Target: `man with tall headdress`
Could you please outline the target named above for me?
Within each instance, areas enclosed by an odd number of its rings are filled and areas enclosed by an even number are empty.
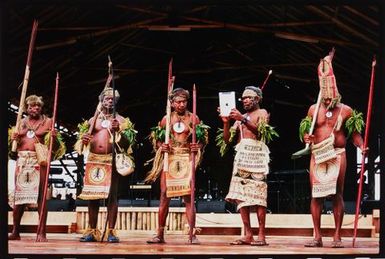
[[[52,119],[41,113],[44,103],[41,96],[31,95],[25,99],[27,117],[22,119],[19,130],[12,127],[9,138],[9,151],[14,140],[17,142],[17,157],[15,175],[15,188],[14,192],[9,198],[10,205],[13,206],[13,227],[12,232],[7,239],[12,240],[20,240],[20,223],[26,206],[32,206],[38,203],[38,210],[40,214],[46,178],[47,176],[47,154],[38,149],[41,145],[45,145],[47,150],[49,145],[51,128],[52,124]],[[53,160],[60,158],[65,153],[66,149],[64,142],[62,140],[60,133],[55,133],[54,139],[52,156]],[[47,241],[46,234],[46,228],[47,210],[43,210],[45,215],[39,215],[39,218],[42,218],[42,226],[37,234],[37,241]]]
[[[182,196],[186,205],[186,214],[189,224],[196,219],[192,215],[191,205],[195,211],[194,201],[191,200],[191,188],[195,188],[195,186],[190,186],[192,168],[191,159],[192,152],[197,152],[197,161],[200,161],[201,153],[208,141],[208,126],[203,124],[196,116],[196,129],[197,143],[192,143],[192,130],[193,114],[188,111],[187,107],[189,96],[189,92],[182,88],[175,88],[169,97],[173,111],[171,114],[170,121],[171,128],[170,133],[170,140],[169,144],[165,144],[165,136],[166,116],[159,122],[158,126],[153,128],[150,137],[152,141],[154,150],[156,153],[154,160],[152,169],[147,176],[145,182],[154,182],[160,176],[160,201],[158,219],[159,223],[159,227],[155,236],[146,242],[150,244],[159,243],[165,243],[164,235],[166,220],[168,214],[170,199],[173,197],[178,197]],[[163,171],[163,157],[165,152],[168,152],[169,172]],[[193,229],[193,236],[189,243],[194,244],[200,244],[196,236],[195,229]],[[195,224],[189,227],[195,227]]]
[[[300,130],[300,138],[311,145],[310,174],[310,184],[312,191],[312,197],[310,206],[313,222],[315,235],[313,240],[305,244],[305,247],[323,247],[322,237],[320,230],[322,209],[325,198],[331,197],[333,202],[333,211],[336,229],[334,233],[332,245],[333,248],[343,247],[341,239],[341,229],[344,213],[343,191],[346,167],[346,158],[345,147],[347,138],[351,135],[354,145],[362,150],[363,146],[363,140],[360,134],[364,126],[362,117],[362,113],[358,113],[346,104],[341,103],[341,95],[339,94],[332,66],[334,51],[329,53],[325,58],[321,59],[318,68],[318,74],[321,98],[319,103],[312,105],[309,109],[306,117],[301,121]],[[311,124],[314,117],[315,125],[313,133],[309,135]]]
[[[268,112],[264,109],[259,108],[262,100],[262,92],[259,87],[251,86],[247,86],[244,90],[241,98],[245,112],[247,113],[243,114],[234,107],[228,116],[221,116],[224,125],[223,130],[218,132],[217,141],[217,146],[221,146],[221,154],[223,155],[228,146],[227,145],[237,139],[236,152],[229,192],[226,197],[226,200],[237,204],[237,208],[240,212],[245,231],[245,236],[230,243],[232,245],[244,245],[263,246],[267,245],[265,238],[265,224],[267,201],[267,185],[266,181],[269,170],[268,166],[269,160],[269,149],[266,144],[274,137],[278,136],[277,132],[268,124],[269,118]],[[253,233],[250,222],[250,214],[252,209],[256,209],[259,226],[258,240],[254,240]],[[230,119],[236,120],[230,129]]]
[[[108,198],[107,211],[107,219],[108,223],[107,230],[107,242],[114,243],[119,242],[115,228],[118,210],[118,182],[119,176],[115,164],[112,164],[112,149],[114,145],[116,153],[124,153],[129,156],[132,152],[131,147],[135,142],[136,132],[129,118],[125,118],[116,113],[114,118],[113,109],[119,98],[119,93],[115,89],[115,101],[113,89],[107,86],[99,96],[99,102],[97,115],[79,125],[79,135],[75,148],[79,153],[83,152],[81,145],[86,145],[87,160],[84,178],[84,186],[79,198],[85,200],[89,200],[88,209],[89,225],[80,239],[81,242],[90,242],[101,241],[101,232],[97,227],[99,207],[101,201]],[[113,134],[115,134],[115,145],[112,144]]]

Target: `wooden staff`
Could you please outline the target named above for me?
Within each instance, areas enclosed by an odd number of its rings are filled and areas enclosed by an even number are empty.
[[[31,63],[32,59],[32,55],[35,43],[38,25],[38,21],[34,20],[32,28],[31,36],[29,46],[27,60],[24,77],[21,95],[20,99],[18,112],[16,124],[15,129],[18,133],[20,125],[23,112],[25,108],[25,101],[26,95],[29,79]],[[11,150],[12,152],[16,152],[17,148],[17,141],[13,140],[12,144],[12,148]]]
[[[363,150],[361,151],[366,151],[368,144],[370,126],[371,118],[372,106],[373,94],[375,75],[375,74],[376,59],[374,55],[372,63],[371,78],[370,84],[369,97],[367,109],[366,124],[364,139],[364,143]],[[352,245],[354,248],[357,232],[358,217],[360,209],[360,205],[361,201],[363,176],[365,171],[365,164],[366,152],[363,152],[361,161],[361,165],[360,178],[359,182],[357,198],[355,214],[354,226],[353,243]]]
[[[272,70],[269,70],[268,74],[263,83],[263,84],[260,89],[263,91],[264,88],[269,78],[272,73]]]
[[[171,59],[169,63],[168,76],[167,98],[166,113],[166,119],[165,138],[165,144],[169,144],[170,127],[171,119],[171,102],[169,98],[171,93],[172,92],[175,79],[175,76],[172,76],[172,65],[173,59]],[[168,157],[168,152],[165,152],[164,155],[163,171],[167,173],[169,168]]]
[[[321,88],[320,90],[317,101],[310,129],[308,134],[311,135],[312,135],[317,118],[320,105],[322,97]],[[303,156],[304,155],[306,155],[310,153],[310,144],[308,143],[306,143],[305,148],[302,149],[292,154],[291,159],[296,159]],[[330,60],[332,61],[335,52],[335,48],[333,47],[331,51],[329,52]]]
[[[194,235],[195,221],[195,168],[196,160],[195,162],[196,155],[195,151],[191,153],[192,159],[192,172],[190,185],[191,191],[191,214],[190,223],[189,236],[189,240],[192,244],[193,233]],[[193,107],[192,128],[192,144],[196,144],[196,87],[194,83],[193,88]]]
[[[109,79],[110,81],[112,86],[113,102],[113,120],[117,119],[116,118],[116,104],[115,87],[114,74],[113,70],[112,63],[110,56],[108,54],[108,58],[109,62],[108,64],[109,68],[109,76],[106,83],[105,88],[109,86]],[[115,164],[116,155],[115,148],[116,135],[115,131],[112,135],[112,169],[114,168]],[[105,223],[104,228],[104,230],[101,239],[102,243],[107,230],[108,218],[108,212],[107,210]],[[111,175],[110,188],[110,192],[108,198],[108,204],[111,204],[112,195],[111,194],[113,179],[112,175]],[[114,174],[113,170],[112,174]],[[92,124],[95,124],[95,120],[94,123]],[[101,104],[101,102],[98,103]]]
[[[96,121],[99,115],[101,108],[102,104],[101,101],[99,101],[95,111],[94,115],[92,119],[92,124],[90,124],[90,127],[87,133],[90,135],[91,135],[94,128],[96,124]],[[109,61],[108,65],[109,69],[108,76],[104,89],[106,89],[110,84],[113,78],[112,69],[112,63],[109,57]],[[80,154],[80,155],[83,153],[84,145],[85,144],[81,143]]]
[[[53,144],[55,132],[55,127],[57,108],[58,91],[59,83],[59,73],[57,73],[56,78],[55,94],[54,98],[53,115],[52,119],[51,130],[49,146],[47,162],[45,178],[44,185],[43,194],[41,202],[39,217],[39,224],[37,230],[37,236],[36,241],[38,242],[39,233],[40,233],[42,227],[43,219],[46,221],[47,208],[46,207],[46,201],[48,186],[48,182],[50,167],[52,154]]]
[[[320,91],[318,96],[316,106],[314,112],[311,126],[308,133],[310,135],[313,133],[316,120],[317,120],[318,114],[319,109],[322,97],[322,95],[321,91]],[[306,155],[310,153],[310,144],[308,143],[306,143],[305,148],[302,149],[292,154],[291,159],[296,159],[303,156],[304,155]]]

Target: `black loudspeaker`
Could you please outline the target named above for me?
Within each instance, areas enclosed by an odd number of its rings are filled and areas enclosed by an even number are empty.
[[[88,200],[76,199],[75,204],[76,207],[88,207]]]
[[[177,199],[172,199],[170,200],[169,207],[184,207],[184,204],[182,199],[180,198],[175,198]],[[150,202],[150,206],[153,207],[159,207],[160,201],[158,200],[151,200]]]
[[[295,213],[304,214],[309,213],[310,199],[309,175],[307,169],[297,169],[295,170],[285,170],[273,172],[268,175],[268,206],[270,210],[274,213]]]
[[[355,214],[355,207],[356,209],[355,202],[353,201],[346,201],[344,202],[345,208],[345,214]],[[324,202],[323,213],[328,214],[334,213],[333,212],[333,205],[331,200],[327,200]]]
[[[226,211],[225,207],[226,203],[225,201],[197,201],[196,207],[197,209],[197,213],[212,213],[210,212],[218,213],[222,213],[226,212]]]
[[[131,205],[129,206],[138,207],[149,207],[149,201],[144,199],[138,199],[136,200],[131,200],[129,201]],[[119,204],[120,206],[120,201]]]
[[[373,209],[380,209],[380,200],[364,200],[362,201],[361,210],[361,214],[372,214]]]
[[[58,200],[52,199],[47,201],[47,210],[50,211],[68,211],[70,210],[69,205],[69,200]]]
[[[128,207],[132,206],[132,203],[130,199],[119,199],[118,202],[118,206],[121,207]]]

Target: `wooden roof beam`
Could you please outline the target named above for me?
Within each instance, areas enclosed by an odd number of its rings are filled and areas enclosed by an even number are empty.
[[[275,37],[311,43],[318,43],[322,42],[329,43],[334,45],[338,45],[356,47],[361,48],[363,44],[357,44],[346,41],[333,39],[322,37],[307,35],[300,34],[283,31],[276,31],[267,29],[259,28],[248,25],[244,25],[231,23],[214,21],[205,19],[190,17],[186,17],[182,17],[187,20],[192,21],[211,24],[220,25],[225,28],[242,31],[256,32],[273,34]]]
[[[342,7],[354,14],[365,20],[373,25],[378,26],[380,26],[380,23],[374,19],[373,19],[370,17],[355,9],[350,6],[346,6],[346,5]]]
[[[243,52],[238,49],[233,47],[230,43],[227,43],[226,46],[238,54],[244,58],[249,61],[253,61],[255,60]]]
[[[378,42],[375,41],[371,39],[362,33],[351,27],[340,21],[339,19],[335,18],[332,16],[323,11],[319,8],[314,6],[307,6],[306,8],[314,13],[315,13],[329,20],[334,22],[337,26],[354,35],[359,38],[363,39],[364,40],[368,43],[375,47],[378,47]]]
[[[85,39],[93,37],[97,37],[117,32],[124,30],[132,29],[136,29],[140,28],[140,25],[159,21],[164,19],[166,17],[157,17],[159,18],[154,18],[141,21],[134,23],[115,27],[106,29],[91,33],[83,34],[78,36],[67,38],[67,39],[52,43],[38,46],[37,45],[36,50],[41,50],[64,46],[69,45],[75,44],[77,42],[82,39]]]
[[[175,52],[161,49],[157,48],[153,48],[142,46],[137,45],[133,44],[125,43],[121,43],[120,45],[128,47],[133,48],[141,49],[150,51],[157,52],[170,55],[175,55]]]
[[[226,50],[222,50],[215,52],[208,53],[208,54],[203,57],[207,57],[206,58],[218,55],[227,53],[231,51],[231,49],[224,49]],[[235,47],[238,49],[248,48],[252,46],[258,44],[255,42],[250,42],[246,43]]]
[[[289,22],[273,23],[269,23],[265,24],[261,23],[254,24],[250,24],[251,26],[260,27],[274,28],[279,27],[294,27],[305,26],[324,25],[333,24],[333,22],[329,21],[303,21],[299,22]]]
[[[165,12],[161,12],[149,9],[150,8],[144,8],[128,6],[120,4],[116,6],[118,7],[129,10],[139,12],[153,15],[162,16],[166,16],[169,14]]]

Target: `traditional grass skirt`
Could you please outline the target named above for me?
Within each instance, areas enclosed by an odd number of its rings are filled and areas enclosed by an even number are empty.
[[[269,151],[268,147],[263,142],[250,139],[242,139],[236,148],[237,153],[235,157],[231,181],[229,189],[229,192],[226,197],[226,201],[237,203],[237,210],[243,207],[257,205],[267,207],[267,191],[266,176],[268,173]]]

